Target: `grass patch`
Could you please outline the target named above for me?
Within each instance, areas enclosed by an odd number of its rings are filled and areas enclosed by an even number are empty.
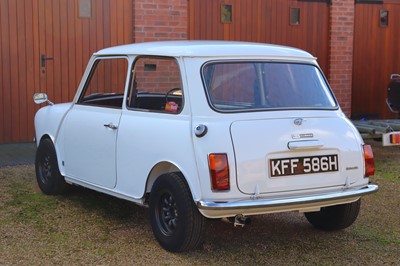
[[[47,227],[49,220],[46,214],[53,212],[57,207],[59,202],[57,198],[48,196],[31,190],[28,185],[20,183],[12,183],[8,189],[9,196],[9,200],[4,203],[4,207],[9,210],[7,219],[3,220],[3,223],[21,223],[33,225],[39,228]]]
[[[368,225],[364,224],[361,224],[356,227],[355,227],[354,231],[356,232],[357,237],[363,239],[363,241],[367,240],[376,242],[379,245],[394,244],[398,245],[400,244],[399,233],[395,234],[391,229],[384,228],[380,228],[372,227]]]
[[[398,183],[400,183],[400,164],[399,162],[387,161],[379,160],[379,159],[375,161],[375,165],[376,175],[382,178]]]
[[[400,146],[395,146],[383,147],[381,143],[376,141],[369,140],[369,144],[371,144],[373,148],[375,160],[375,178],[382,178],[386,180],[400,184]]]
[[[0,192],[6,194],[7,198],[2,202],[3,208],[11,210],[7,213],[9,214],[7,219],[3,220],[3,222],[29,223],[39,227],[43,226],[46,222],[43,218],[45,214],[53,211],[57,208],[58,200],[56,197],[51,197],[31,189],[35,181],[25,175],[18,178],[11,171],[6,171],[1,177],[9,177],[11,182],[2,182],[2,188]]]
[[[16,221],[26,222],[28,221],[33,223],[37,222],[42,223],[42,217],[45,212],[52,212],[57,208],[58,202],[57,198],[48,196],[34,192],[28,192],[20,194],[18,193],[13,199],[6,203],[6,207],[8,205],[18,210],[16,218]]]
[[[40,265],[44,264],[59,265],[67,264],[74,265],[154,265],[327,265],[395,265],[399,264],[400,248],[400,210],[398,206],[400,201],[400,147],[387,149],[376,145],[374,149],[376,161],[376,176],[370,179],[380,186],[379,193],[363,197],[360,214],[354,225],[344,230],[332,232],[325,232],[314,229],[300,213],[280,213],[253,217],[251,225],[241,228],[235,228],[230,224],[213,221],[209,223],[204,246],[196,251],[179,254],[168,253],[160,247],[152,235],[147,210],[134,204],[86,189],[74,189],[65,195],[56,197],[43,195],[37,188],[33,166],[24,166],[0,168],[0,239],[0,265]]]

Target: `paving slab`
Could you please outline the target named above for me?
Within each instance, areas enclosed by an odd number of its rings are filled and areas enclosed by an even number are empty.
[[[0,144],[0,167],[20,165],[25,165],[34,164],[36,149],[36,145],[33,141],[28,143],[6,144]]]

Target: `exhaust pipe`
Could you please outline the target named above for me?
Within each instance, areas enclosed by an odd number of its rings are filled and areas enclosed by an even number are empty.
[[[251,223],[251,219],[248,217],[244,216],[240,214],[238,215],[236,215],[234,221],[234,227],[239,227],[237,226],[244,227],[246,225],[250,224]]]

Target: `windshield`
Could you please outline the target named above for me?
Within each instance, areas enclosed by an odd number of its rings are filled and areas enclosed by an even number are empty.
[[[216,110],[223,111],[241,111],[261,109],[329,109],[336,108],[336,103],[326,82],[317,66],[306,64],[267,62],[216,62],[205,65],[202,69],[203,79],[210,103]]]

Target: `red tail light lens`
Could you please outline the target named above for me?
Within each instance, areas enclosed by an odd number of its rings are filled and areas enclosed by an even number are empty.
[[[364,145],[363,147],[364,151],[365,169],[365,175],[366,177],[374,175],[374,157],[372,149],[370,145]]]
[[[209,157],[209,166],[211,178],[212,189],[214,190],[221,191],[228,190],[230,189],[229,174],[229,168],[227,156],[226,154],[210,154]]]

